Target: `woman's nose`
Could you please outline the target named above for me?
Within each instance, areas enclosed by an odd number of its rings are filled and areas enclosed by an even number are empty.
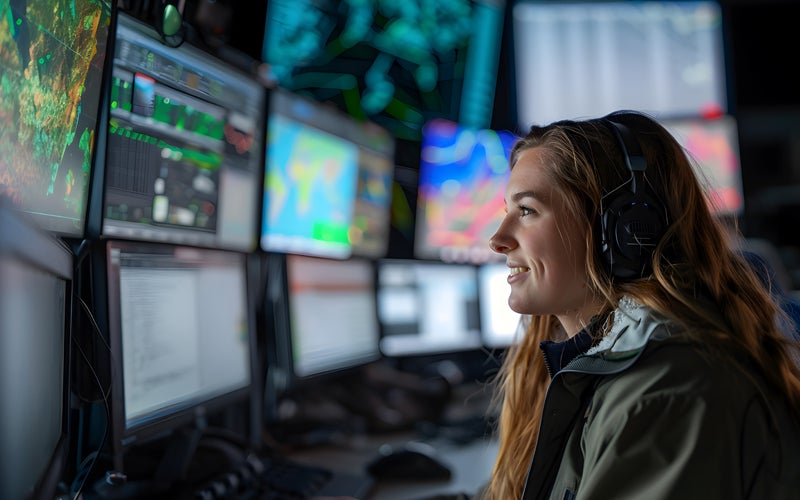
[[[507,236],[504,231],[504,224],[501,224],[500,228],[489,238],[489,246],[491,250],[497,253],[504,254],[511,250],[514,244],[513,239]]]

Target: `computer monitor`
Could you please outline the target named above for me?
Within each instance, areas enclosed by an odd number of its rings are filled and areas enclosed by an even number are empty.
[[[358,177],[352,224],[349,233],[353,256],[377,259],[386,257],[390,238],[392,194],[395,166],[395,138],[384,128],[372,122],[364,122],[354,125],[353,139],[359,144]]]
[[[676,1],[557,1],[517,0],[512,7],[512,32],[515,67],[518,125],[524,131],[532,124],[546,124],[557,120],[601,116],[618,109],[634,109],[647,112],[659,118],[691,116],[715,116],[729,111],[728,78],[726,64],[724,21],[721,6],[716,0]]]
[[[353,221],[359,171],[360,144],[353,137],[361,132],[356,122],[335,108],[277,87],[270,92],[266,152],[261,240],[261,249],[265,251],[344,259],[353,254],[350,233]]]
[[[109,332],[112,367],[112,446],[116,471],[124,472],[124,457],[130,448],[181,429],[202,427],[202,420],[229,405],[249,401],[254,386],[255,344],[253,309],[248,295],[246,254],[223,250],[129,241],[108,241],[106,250]]]
[[[83,238],[91,172],[95,166],[94,156],[107,50],[111,28],[113,2],[99,0],[28,0],[24,2],[5,2],[0,27],[0,73],[2,80],[0,87],[0,197],[17,209],[30,214],[39,226],[60,236]]]
[[[288,320],[283,323],[276,335],[282,337],[283,352],[289,354],[290,384],[301,384],[321,376],[340,374],[365,365],[380,358],[378,325],[374,282],[374,267],[372,261],[354,257],[347,260],[329,259],[298,255],[287,255],[285,260],[287,289],[286,298]]]
[[[505,263],[490,262],[480,265],[478,269],[478,289],[481,318],[481,334],[484,346],[490,349],[504,349],[515,343],[522,334],[520,330],[521,324],[521,315],[510,308],[508,302],[511,289],[507,281],[509,271]]]
[[[422,124],[434,117],[455,120],[477,127],[486,127],[491,122],[506,7],[504,1],[484,0],[420,3],[408,6],[392,2],[363,2],[352,0],[329,2],[318,0],[271,0],[267,6],[261,59],[269,65],[271,77],[282,87],[313,96],[317,100],[331,103],[358,119],[367,118],[385,127],[397,138],[416,142],[420,140]]]
[[[427,123],[423,129],[417,198],[416,232],[414,243],[414,256],[419,259],[433,259],[446,261],[480,263],[496,257],[489,247],[489,239],[498,228],[505,213],[504,195],[510,172],[509,163],[510,151],[517,137],[509,132],[465,127],[457,123],[444,120],[434,120]]]
[[[701,184],[706,188],[709,206],[714,213],[721,216],[740,216],[744,210],[744,195],[738,136],[737,120],[732,115],[723,115],[719,117],[705,119],[700,117],[668,120],[661,120],[661,122],[685,148],[692,161]]]
[[[479,349],[482,347],[478,290],[477,269],[475,265],[463,263],[447,263],[409,259],[382,259],[377,262],[377,298],[378,316],[381,328],[380,349],[384,356],[397,358],[406,357],[416,357]]]
[[[67,469],[70,425],[69,412],[70,376],[69,378],[73,263],[71,252],[63,242],[42,230],[25,215],[9,208],[0,207],[0,328],[0,463],[0,498],[57,498],[57,484]]]
[[[104,190],[104,197],[92,200],[93,208],[90,225],[101,237],[172,243],[245,251],[256,249],[262,177],[264,128],[266,113],[266,90],[256,78],[187,43],[175,48],[164,45],[155,30],[122,13],[118,23],[111,79],[105,167],[95,180]]]

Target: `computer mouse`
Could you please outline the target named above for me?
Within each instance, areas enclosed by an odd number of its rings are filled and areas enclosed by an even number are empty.
[[[371,476],[377,479],[412,480],[449,480],[452,475],[451,469],[435,457],[435,449],[429,445],[422,443],[408,443],[399,447],[381,446],[378,455],[368,462],[366,469]]]

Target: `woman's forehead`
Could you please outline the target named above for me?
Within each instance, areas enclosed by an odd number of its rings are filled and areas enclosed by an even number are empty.
[[[546,158],[543,154],[541,148],[531,148],[521,153],[517,161],[511,171],[508,184],[507,195],[512,196],[515,192],[526,191],[533,191],[537,193],[539,198],[544,196],[544,191],[551,191],[553,187],[550,176],[551,175],[546,167]]]

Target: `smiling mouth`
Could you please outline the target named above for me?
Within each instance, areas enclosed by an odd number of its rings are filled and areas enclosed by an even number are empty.
[[[530,268],[524,267],[512,267],[514,268],[509,268],[509,275],[512,276],[516,275],[520,273],[526,272],[530,270]]]

